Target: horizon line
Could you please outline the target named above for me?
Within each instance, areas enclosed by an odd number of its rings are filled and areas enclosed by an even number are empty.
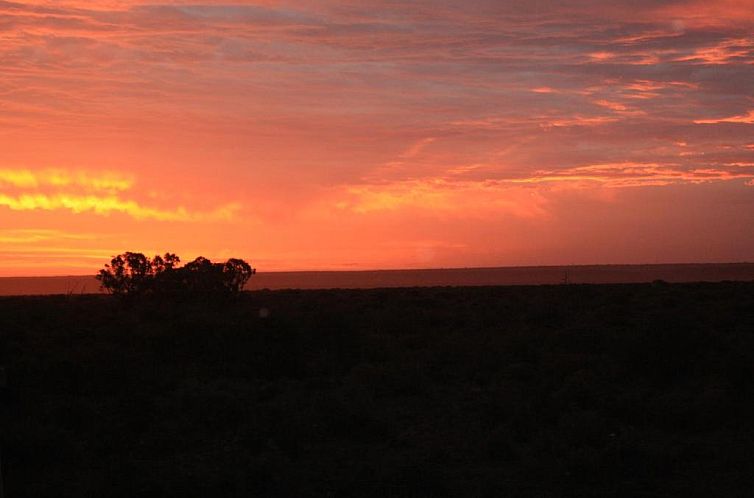
[[[278,270],[261,271],[257,268],[256,274],[308,273],[357,273],[422,271],[483,270],[508,269],[553,268],[575,268],[598,267],[636,267],[659,266],[710,266],[733,265],[753,265],[754,261],[728,261],[726,262],[659,262],[651,263],[604,263],[570,264],[518,265],[486,266],[448,267],[397,268],[349,269],[312,269]],[[82,274],[48,275],[0,275],[0,279],[39,278],[68,278],[95,277],[97,272]]]

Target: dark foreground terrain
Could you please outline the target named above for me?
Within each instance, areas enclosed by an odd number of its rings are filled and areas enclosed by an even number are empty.
[[[252,292],[237,302],[221,304],[118,303],[107,296],[76,296],[0,298],[0,364],[5,366],[8,387],[2,393],[0,436],[5,497],[259,496],[376,497],[512,496],[571,497],[751,496],[754,477],[754,283],[660,284]]]

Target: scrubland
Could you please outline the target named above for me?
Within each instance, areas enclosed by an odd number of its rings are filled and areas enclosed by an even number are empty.
[[[100,295],[0,298],[0,362],[7,376],[0,411],[0,446],[6,497],[237,496],[388,497],[572,497],[750,496],[754,473],[754,283],[655,284],[282,291],[253,291],[227,302],[122,301]]]

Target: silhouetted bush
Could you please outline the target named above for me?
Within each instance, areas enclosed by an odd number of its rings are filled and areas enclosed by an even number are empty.
[[[199,257],[179,268],[180,258],[175,254],[167,253],[163,256],[157,255],[151,259],[140,253],[127,252],[112,258],[111,262],[98,272],[96,277],[101,283],[102,288],[115,295],[132,298],[147,295],[171,296],[214,297],[226,297],[238,295],[255,271],[247,262],[241,259],[232,258],[223,263],[214,263],[205,257]]]

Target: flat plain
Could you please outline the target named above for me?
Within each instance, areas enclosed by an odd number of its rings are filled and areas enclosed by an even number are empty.
[[[754,470],[754,282],[401,288],[393,289],[252,291],[233,301],[214,303],[151,301],[125,303],[104,295],[0,297],[0,361],[8,381],[2,393],[0,440],[6,497],[121,496],[251,496],[376,497],[505,496],[570,497],[750,496]]]

